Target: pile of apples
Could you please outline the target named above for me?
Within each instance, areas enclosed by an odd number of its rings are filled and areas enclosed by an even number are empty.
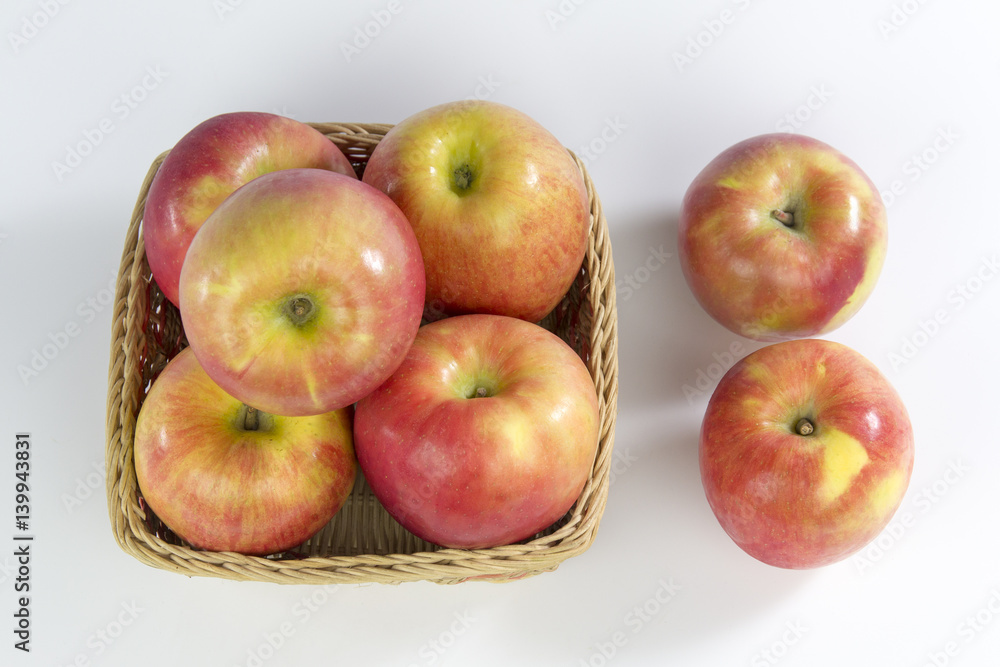
[[[423,110],[393,127],[374,149],[359,180],[351,163],[331,140],[307,124],[268,113],[223,113],[196,126],[171,149],[151,183],[142,224],[145,250],[155,282],[180,312],[189,347],[172,359],[151,386],[138,416],[133,447],[137,477],[145,502],[174,533],[197,548],[265,556],[295,548],[325,526],[347,500],[360,467],[377,498],[398,522],[417,536],[444,547],[482,548],[518,542],[545,529],[571,509],[589,476],[598,445],[599,420],[597,392],[583,360],[562,340],[537,324],[560,302],[580,272],[591,224],[586,188],[573,157],[546,129],[523,113],[496,103],[463,100]]]
[[[737,334],[770,344],[736,361],[715,388],[703,418],[699,444],[700,473],[709,504],[727,534],[746,552],[764,563],[787,568],[815,568],[846,559],[879,535],[900,505],[911,477],[914,453],[913,430],[902,400],[877,367],[856,351],[840,343],[813,338],[836,329],[856,314],[872,292],[885,260],[887,240],[886,210],[877,189],[856,163],[827,144],[800,134],[768,134],[747,139],[723,151],[696,176],[683,198],[677,246],[683,272],[696,299],[713,318]]]
[[[562,340],[537,324],[561,301],[580,272],[591,224],[586,188],[572,155],[542,126],[518,110],[491,102],[463,101],[425,109],[394,126],[376,146],[358,179],[353,165],[329,138],[306,124],[264,112],[223,114],[198,125],[172,148],[150,185],[143,222],[144,247],[155,282],[180,312],[189,345],[156,378],[140,410],[133,445],[138,482],[146,503],[176,534],[197,548],[265,556],[293,549],[324,527],[346,502],[360,468],[382,506],[409,532],[445,548],[486,548],[522,541],[549,527],[572,507],[590,475],[597,449],[600,417],[595,386],[581,358]],[[682,271],[699,304],[731,332],[769,344],[736,361],[720,380],[706,408],[699,441],[700,472],[708,503],[727,534],[749,555],[780,568],[810,568],[837,562],[863,548],[885,528],[905,495],[913,465],[913,432],[903,401],[876,366],[848,346],[818,338],[853,318],[875,287],[887,250],[887,214],[877,189],[856,163],[824,143],[802,135],[769,133],[738,143],[717,156],[694,178],[682,202],[677,241]]]

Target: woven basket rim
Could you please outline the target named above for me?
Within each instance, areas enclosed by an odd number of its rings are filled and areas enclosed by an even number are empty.
[[[169,150],[155,157],[142,184],[128,228],[115,289],[107,402],[106,451],[108,507],[115,539],[124,551],[147,565],[192,576],[203,576],[293,584],[388,583],[422,580],[451,584],[469,580],[510,581],[555,569],[561,562],[588,549],[594,540],[607,499],[617,406],[617,315],[610,238],[601,203],[584,163],[569,150],[580,170],[590,199],[591,225],[589,244],[583,265],[588,279],[585,297],[593,311],[587,363],[598,393],[601,417],[599,446],[590,479],[562,525],[544,536],[513,545],[483,549],[435,549],[410,553],[368,554],[277,559],[226,552],[212,552],[171,544],[149,528],[139,494],[132,457],[132,440],[140,402],[137,391],[126,392],[126,378],[134,386],[134,362],[139,358],[138,341],[141,334],[134,325],[142,318],[144,249],[141,228],[146,196],[153,178]],[[310,126],[327,135],[359,169],[392,124],[370,123],[309,122]]]

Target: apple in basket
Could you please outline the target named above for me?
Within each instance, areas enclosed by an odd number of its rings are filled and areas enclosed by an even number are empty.
[[[355,441],[359,464],[377,499],[404,528],[421,538],[441,546],[459,548],[485,548],[513,543],[530,537],[554,523],[570,509],[586,484],[594,463],[599,434],[598,399],[593,381],[580,357],[556,335],[535,324],[506,316],[472,314],[447,318],[422,326],[404,362],[384,384],[356,404]]]
[[[150,185],[143,216],[143,236],[147,258],[154,278],[168,300],[179,306],[179,278],[186,252],[195,234],[208,216],[232,192],[255,177],[277,170],[292,168],[321,168],[355,177],[353,167],[342,152],[324,135],[306,124],[274,114],[255,112],[235,112],[218,115],[202,122],[181,138],[163,161]]]
[[[707,406],[700,437],[700,470],[708,502],[727,534],[748,554],[768,564],[786,568],[814,568],[842,560],[867,545],[883,530],[900,504],[909,483],[914,457],[913,433],[907,412],[897,392],[870,361],[846,345],[815,339],[802,339],[774,344],[755,351],[735,364],[719,383]]]
[[[443,104],[412,115],[393,127],[374,149],[363,174],[363,181],[390,195],[411,222],[425,260],[427,275],[427,318],[466,313],[500,314],[538,322],[558,304],[580,271],[587,246],[590,224],[588,195],[580,170],[569,152],[544,127],[520,111],[494,102],[471,100]]]
[[[153,383],[138,415],[134,440],[134,458],[138,485],[147,504],[170,529],[194,547],[216,551],[232,551],[250,555],[266,555],[290,549],[307,540],[331,519],[349,496],[356,474],[350,408],[309,417],[284,417],[256,411],[224,392],[206,375],[189,347],[172,359]]]
[[[760,341],[774,341],[820,335],[841,326],[859,310],[873,290],[885,258],[887,242],[886,212],[877,188],[855,163],[832,147],[813,138],[792,134],[767,134],[745,140],[720,153],[696,177],[683,197],[678,244],[682,270],[697,300],[713,318],[736,333]]]
[[[261,175],[234,192],[205,221],[189,247],[180,279],[180,313],[189,344],[210,378],[237,399],[264,412],[294,416],[319,414],[351,405],[386,380],[402,360],[417,334],[424,302],[424,268],[419,247],[405,216],[386,195],[354,178],[320,169],[288,169]]]

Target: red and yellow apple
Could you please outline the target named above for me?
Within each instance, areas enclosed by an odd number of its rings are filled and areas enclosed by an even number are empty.
[[[134,440],[134,459],[138,484],[145,502],[170,529],[194,547],[216,551],[231,551],[252,555],[266,555],[290,549],[307,540],[328,522],[343,505],[352,488],[356,473],[350,409],[307,417],[284,417],[258,412],[225,393],[205,373],[188,347],[170,362],[153,383],[137,418]]]
[[[887,215],[877,188],[858,166],[839,151],[815,139],[797,134],[768,134],[747,139],[723,151],[698,174],[684,195],[679,224],[678,247],[682,270],[697,300],[714,319],[738,334],[761,341],[775,341],[820,335],[834,330],[853,316],[872,293],[883,264],[887,245]]]
[[[390,195],[408,218],[420,244],[427,270],[427,316],[431,319],[462,313],[504,314],[537,323],[556,306],[578,275],[587,246],[590,223],[588,195],[579,169],[568,151],[544,127],[523,113],[499,103],[472,100],[443,104],[410,116],[391,129],[374,150],[363,173],[363,181]]]
[[[701,475],[708,502],[725,531],[745,552],[767,564],[794,569],[814,568],[840,561],[865,546],[881,532],[899,506],[909,483],[914,457],[913,431],[905,406],[894,388],[868,359],[846,345],[817,339],[803,339],[768,345],[741,359],[722,377],[711,398],[701,428],[699,454]]]
[[[474,314],[448,318],[423,326],[403,363],[388,381],[356,404],[355,439],[359,463],[371,488],[386,510],[406,529],[425,540],[445,547],[476,548],[503,545],[529,538],[564,516],[579,496],[592,470],[599,437],[598,398],[585,364],[564,341],[538,325],[505,316]]]
[[[296,416],[324,413],[351,405],[386,380],[403,359],[419,328],[424,299],[424,269],[419,247],[405,216],[386,195],[354,178],[320,169],[288,169],[264,174],[238,189],[209,216],[192,241],[180,277],[180,312],[189,343],[209,377],[242,402],[269,413]]]
[[[292,168],[316,168],[330,170],[354,177],[355,173],[348,159],[326,136],[308,125],[279,115],[256,112],[235,112],[218,115],[202,122],[185,135],[166,156],[150,185],[143,220],[143,234],[147,258],[154,278],[166,297],[175,305],[179,304],[179,278],[186,252],[194,236],[207,217],[234,191],[257,176],[278,170]]]

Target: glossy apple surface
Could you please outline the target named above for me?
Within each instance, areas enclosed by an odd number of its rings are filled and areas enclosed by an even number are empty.
[[[887,215],[877,188],[856,164],[840,152],[816,139],[796,134],[770,134],[750,138],[727,149],[708,164],[691,183],[682,202],[678,244],[682,270],[697,300],[714,319],[738,334],[761,341],[776,341],[820,335],[835,329],[854,316],[874,289],[887,249]]]
[[[268,413],[293,416],[319,414],[351,405],[387,379],[404,357],[419,327],[424,297],[424,272],[419,247],[406,219],[389,197],[356,179],[318,169],[287,169],[260,176],[235,192],[206,220],[190,246],[181,276],[180,313],[192,349],[210,377],[235,398]]]
[[[316,168],[329,170],[354,177],[355,173],[348,159],[326,136],[308,125],[279,115],[256,112],[237,112],[218,115],[199,124],[184,136],[167,155],[151,183],[145,206],[143,228],[146,255],[154,278],[166,297],[175,305],[179,305],[179,277],[188,246],[205,219],[234,191],[257,176],[281,169],[296,168]]]
[[[438,545],[461,548],[492,547],[530,538],[562,517],[578,498],[593,466],[599,435],[598,398],[585,364],[562,340],[539,326],[510,317],[490,315],[464,315],[441,320],[422,327],[405,361],[387,382],[356,405],[355,436],[359,463],[372,490],[389,513],[413,534]]]
[[[702,425],[699,456],[702,481],[711,508],[728,535],[749,555],[774,566],[798,569],[820,567],[846,558],[873,540],[888,523],[901,502],[910,480],[914,455],[913,434],[908,414],[897,392],[870,361],[846,345],[815,339],[805,339],[769,345],[743,358],[723,376],[711,398]]]
[[[486,313],[512,316],[534,322],[541,320],[561,300],[578,274],[587,248],[590,221],[588,197],[580,171],[569,153],[548,130],[520,111],[490,101],[463,101],[436,106],[409,117],[390,130],[372,153],[362,180],[388,194],[406,214],[419,241],[427,269],[428,318],[465,313]]]
[[[138,416],[134,441],[134,457],[138,484],[146,503],[173,532],[197,548],[257,555],[275,554],[303,543],[327,523],[343,505],[352,488],[356,473],[350,411],[342,410],[309,417],[285,417],[249,412],[247,406],[225,393],[207,376],[188,347],[169,363],[151,387]]]

